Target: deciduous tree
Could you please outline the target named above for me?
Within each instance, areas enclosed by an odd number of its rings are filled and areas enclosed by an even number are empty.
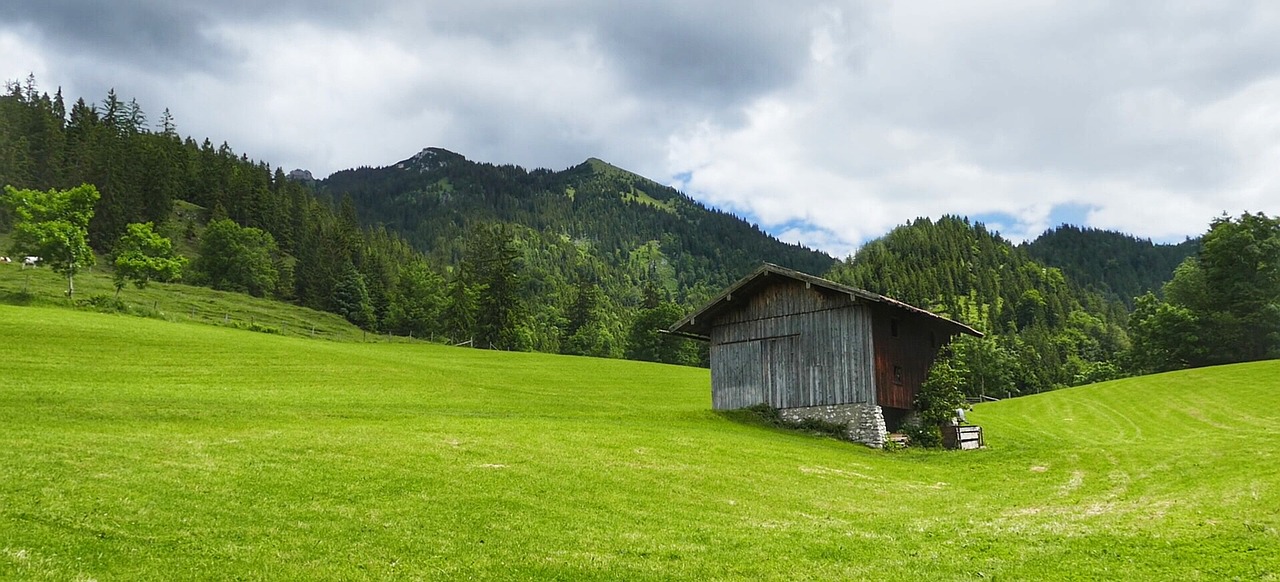
[[[117,243],[114,248],[115,257],[113,263],[115,269],[114,282],[117,297],[124,286],[132,281],[137,288],[142,289],[152,280],[163,281],[175,281],[181,277],[182,270],[187,263],[187,258],[175,254],[170,240],[154,231],[154,224],[149,223],[132,223],[126,226],[126,232]]]
[[[1141,297],[1129,322],[1134,343],[1129,358],[1138,371],[1158,371],[1255,360],[1280,356],[1280,218],[1246,213],[1237,218],[1224,216],[1213,221],[1198,253],[1184,261],[1164,288],[1165,300],[1161,301],[1150,295]]]
[[[391,294],[387,318],[384,324],[389,331],[412,334],[418,337],[424,337],[441,330],[441,316],[445,309],[444,280],[422,261],[415,261],[400,269],[398,283]]]
[[[201,254],[193,266],[202,282],[216,289],[246,292],[256,296],[263,296],[276,289],[279,275],[275,262],[277,250],[274,238],[268,233],[256,228],[242,227],[229,219],[220,219],[210,223],[201,237]]]
[[[68,283],[67,294],[70,298],[74,293],[74,276],[82,269],[92,266],[96,260],[88,240],[88,225],[94,214],[94,205],[100,197],[95,186],[84,184],[67,190],[51,189],[47,191],[21,190],[6,185],[4,200],[14,217],[12,249],[15,254],[37,256],[56,272],[65,276]]]
[[[640,310],[630,327],[626,355],[628,359],[687,365],[697,365],[699,361],[698,346],[693,341],[664,333],[660,331],[668,328],[685,315],[685,309],[674,303],[668,302],[660,302],[653,307]]]

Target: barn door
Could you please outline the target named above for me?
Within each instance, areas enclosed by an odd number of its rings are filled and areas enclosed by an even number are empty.
[[[798,339],[795,335],[765,339],[763,364],[765,379],[765,390],[766,402],[775,408],[786,408],[802,405],[801,395],[804,388],[799,363]]]
[[[766,372],[761,368],[762,354],[762,341],[749,341],[729,344],[711,345],[711,356],[713,391],[713,408],[719,410],[731,410],[766,402],[765,381]]]

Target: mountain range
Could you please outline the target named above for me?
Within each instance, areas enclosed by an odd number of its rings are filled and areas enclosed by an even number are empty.
[[[824,273],[836,260],[823,252],[783,242],[735,216],[706,206],[674,189],[594,158],[562,171],[478,163],[445,149],[431,147],[395,164],[378,168],[362,168],[337,172],[317,183],[317,191],[337,203],[349,197],[363,223],[384,226],[443,263],[456,262],[468,229],[482,223],[511,223],[527,228],[540,242],[554,246],[568,243],[599,257],[606,268],[627,270],[635,262],[637,253],[662,259],[643,268],[666,272],[670,279],[662,282],[681,300],[694,299],[728,283],[766,261],[813,273]]]
[[[318,192],[336,204],[349,197],[362,223],[385,226],[443,263],[456,262],[464,234],[471,225],[488,222],[517,223],[551,241],[569,241],[604,258],[612,267],[625,267],[636,249],[658,250],[673,270],[675,296],[687,303],[767,262],[818,275],[826,274],[838,260],[818,250],[781,241],[745,220],[705,205],[675,189],[594,158],[561,171],[476,162],[443,148],[429,147],[411,157],[385,167],[344,170],[316,182],[306,170],[297,170],[289,176],[315,184]],[[1037,262],[1061,269],[1074,283],[1132,306],[1133,297],[1156,290],[1171,277],[1174,268],[1197,248],[1198,238],[1175,244],[1159,244],[1127,234],[1063,224],[1020,246]]]

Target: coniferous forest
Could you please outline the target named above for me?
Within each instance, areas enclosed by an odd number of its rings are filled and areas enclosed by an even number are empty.
[[[530,350],[696,364],[705,360],[705,348],[656,332],[763,260],[813,272],[823,272],[834,260],[825,254],[781,242],[733,216],[707,208],[677,192],[595,160],[561,172],[474,163],[444,150],[430,149],[394,167],[343,171],[322,182],[289,179],[282,170],[234,151],[231,145],[181,136],[167,109],[153,122],[139,103],[110,93],[98,103],[79,99],[69,106],[60,91],[42,92],[32,78],[8,84],[0,103],[0,184],[31,190],[67,189],[87,182],[101,193],[88,229],[89,242],[100,255],[109,256],[129,225],[151,223],[194,254],[182,282],[272,297],[339,314],[367,330],[440,339],[493,349]]]
[[[1126,234],[1068,225],[1061,225],[1044,233],[1032,242],[1021,245],[1032,258],[1046,265],[1059,267],[1067,277],[1083,287],[1122,302],[1132,310],[1136,298],[1149,291],[1157,289],[1170,278],[1172,272],[1180,263],[1195,253],[1199,246],[1199,239],[1190,239],[1175,245],[1158,245]]]
[[[561,171],[474,162],[447,150],[432,147],[391,166],[340,171],[322,180],[296,179],[223,143],[182,136],[167,109],[153,118],[136,102],[110,92],[98,102],[41,91],[31,77],[7,85],[0,99],[0,185],[40,191],[92,184],[99,193],[87,231],[89,245],[104,258],[131,251],[155,228],[187,254],[181,282],[266,296],[340,314],[363,329],[495,349],[528,350],[690,364],[705,363],[706,347],[658,332],[763,262],[770,262],[904,300],[971,325],[988,336],[958,341],[951,349],[972,393],[1004,397],[1096,381],[1127,374],[1280,356],[1280,333],[1268,326],[1280,308],[1278,221],[1259,214],[1214,220],[1204,238],[1163,246],[1122,234],[1064,225],[1027,244],[1015,245],[965,218],[917,219],[873,240],[844,261],[776,239],[733,215],[709,208],[673,189],[594,159]],[[0,232],[10,229],[13,218],[0,209]]]
[[[1115,378],[1124,372],[1123,356],[1130,346],[1125,328],[1128,314],[1123,303],[1077,285],[1059,269],[1036,262],[1024,251],[982,226],[950,215],[935,222],[923,217],[865,245],[856,255],[832,268],[829,278],[904,300],[971,325],[986,335],[985,339],[959,338],[953,348],[968,375],[966,384],[976,393],[1002,397]]]

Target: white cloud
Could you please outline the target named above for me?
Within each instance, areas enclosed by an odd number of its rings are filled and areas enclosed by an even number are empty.
[[[0,29],[0,79],[7,81],[24,81],[29,75],[34,74],[38,80],[46,78],[50,72],[38,45],[33,41],[38,38],[38,33],[31,27],[20,27],[15,29]]]
[[[834,27],[841,15],[829,12],[814,27],[810,64],[798,83],[760,97],[743,109],[743,125],[731,128],[704,121],[670,140],[668,167],[697,196],[760,220],[767,229],[801,232],[788,226],[799,220],[838,238],[820,244],[836,253],[916,217],[949,214],[1006,216],[1013,220],[999,226],[1008,239],[1026,240],[1049,228],[1054,208],[1066,205],[1086,207],[1088,224],[1168,241],[1199,233],[1220,211],[1280,210],[1276,188],[1280,162],[1280,68],[1234,61],[1236,54],[1249,54],[1250,41],[1236,39],[1231,50],[1213,44],[1231,37],[1232,27],[1248,25],[1256,38],[1256,21],[1210,10],[1190,14],[1140,7],[1117,23],[1105,21],[1114,14],[1095,6],[1066,7],[1051,3],[1009,5],[997,2],[954,4],[895,3],[873,16],[871,30]],[[1200,35],[1180,36],[1175,33],[1199,26],[1197,19],[1207,20]],[[1242,69],[1223,79],[1215,79],[1214,67]],[[1165,25],[1143,22],[1150,11],[1166,17]],[[1188,44],[1212,56],[1189,52]],[[834,49],[842,39],[851,50]]]
[[[617,89],[617,82],[582,36],[557,39],[533,38],[517,41],[518,46],[499,46],[480,38],[424,34],[420,39],[369,36],[356,32],[298,23],[284,28],[236,26],[219,31],[219,37],[244,56],[232,79],[196,73],[165,96],[168,101],[183,101],[189,110],[213,112],[216,116],[203,115],[198,130],[217,131],[232,143],[256,144],[253,154],[285,165],[306,167],[321,175],[359,165],[388,165],[429,146],[447,147],[479,160],[553,166],[561,160],[558,149],[568,143],[583,151],[580,162],[613,138],[612,130],[637,115],[637,102]]]
[[[118,2],[102,26],[86,26],[76,2],[26,8],[0,5],[0,73],[17,80],[34,71],[42,85],[97,102],[111,86],[153,114],[169,106],[182,132],[213,139],[277,166],[308,168],[320,175],[354,166],[391,164],[427,146],[446,147],[477,160],[561,169],[593,155],[683,189],[704,201],[745,216],[781,237],[844,255],[863,241],[919,216],[996,216],[1007,239],[1034,238],[1065,208],[1085,209],[1086,224],[1169,241],[1200,233],[1221,212],[1280,210],[1280,62],[1273,57],[1280,34],[1280,3],[1087,3],[930,0],[865,4],[839,0],[792,3],[667,1],[613,5],[564,0],[434,5],[387,0],[352,10],[348,4],[235,3],[219,8]]]
[[[1240,209],[1263,210],[1273,213],[1280,213],[1280,74],[1256,82],[1231,95],[1200,110],[1194,116],[1194,123],[1215,130],[1239,162],[1238,174],[1221,194],[1224,201]]]

